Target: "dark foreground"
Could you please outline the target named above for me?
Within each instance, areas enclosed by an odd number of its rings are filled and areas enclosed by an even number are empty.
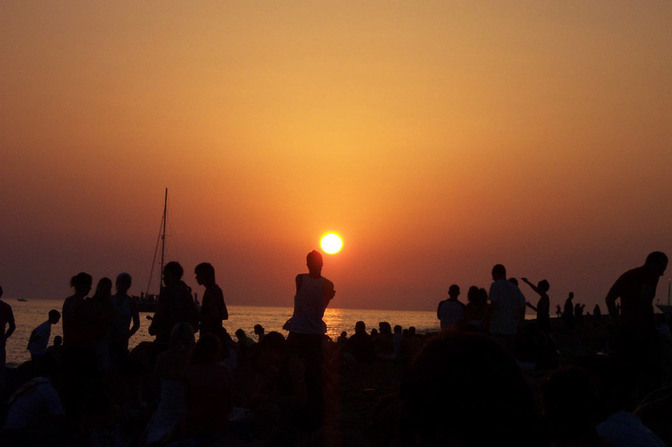
[[[632,395],[632,400],[612,398],[622,393],[612,353],[613,328],[605,321],[587,319],[568,328],[558,319],[552,319],[550,336],[538,333],[530,321],[518,341],[515,360],[501,345],[482,334],[460,333],[418,335],[403,341],[403,351],[377,346],[375,360],[357,361],[347,345],[333,342],[326,345],[323,377],[324,415],[317,424],[304,425],[300,418],[311,418],[311,405],[299,380],[290,354],[283,345],[265,349],[255,345],[235,353],[239,360],[233,374],[231,405],[247,409],[226,428],[205,436],[170,436],[155,445],[262,446],[278,445],[369,446],[424,445],[487,445],[504,440],[522,445],[567,445],[567,437],[582,441],[578,445],[613,445],[595,436],[595,426],[620,409],[636,413],[649,429],[668,445],[672,445],[672,429],[666,421],[672,420],[672,395],[666,387],[672,384],[672,342],[662,334],[660,346],[661,385],[653,395]],[[147,446],[147,428],[162,396],[157,390],[156,367],[150,343],[135,349],[122,369],[105,379],[96,398],[87,400],[84,412],[58,420],[56,427],[45,422],[45,434],[54,433],[54,437],[41,439],[40,445],[89,446]],[[542,396],[551,399],[549,379],[555,372],[581,366],[581,375],[556,375],[560,387],[569,386],[564,394],[573,398],[563,412],[578,415],[575,419],[556,421]],[[12,391],[31,376],[31,364],[8,371],[8,387]],[[31,445],[26,438],[12,440],[6,437],[0,445]],[[52,379],[56,387],[67,381],[61,372]],[[233,343],[229,348],[233,354],[238,347]]]

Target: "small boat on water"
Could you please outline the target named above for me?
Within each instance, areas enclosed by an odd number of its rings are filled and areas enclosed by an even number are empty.
[[[27,300],[23,298],[17,298],[17,301],[22,302],[27,302]]]

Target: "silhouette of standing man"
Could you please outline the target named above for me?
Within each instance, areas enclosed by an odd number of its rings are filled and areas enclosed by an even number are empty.
[[[489,298],[491,302],[491,316],[489,332],[509,349],[511,353],[514,349],[515,339],[519,328],[524,318],[525,308],[525,299],[517,286],[507,279],[505,267],[501,264],[496,264],[492,270],[492,276],[493,282],[490,287]]]
[[[574,293],[570,291],[568,297],[565,302],[562,314],[562,318],[564,323],[564,327],[571,330],[574,326],[574,302],[573,304]]]
[[[616,281],[609,291],[605,299],[611,318],[618,328],[618,336],[616,348],[618,357],[624,369],[626,383],[623,385],[636,386],[635,392],[641,397],[660,385],[660,353],[658,336],[654,324],[653,302],[658,284],[659,277],[663,275],[667,267],[668,259],[664,253],[657,251],[649,254],[643,266],[632,269],[622,274]],[[615,302],[620,298],[620,314]]]
[[[326,325],[323,320],[325,310],[331,300],[335,295],[334,284],[321,275],[323,260],[320,253],[314,250],[307,254],[308,273],[298,274],[295,279],[296,285],[296,294],[294,300],[294,310],[289,325],[288,343],[290,347],[305,364],[306,385],[308,392],[312,414],[314,421],[306,421],[315,428],[320,426],[324,409],[324,400],[322,388],[322,340],[326,331]]]
[[[181,280],[184,272],[182,266],[177,262],[173,261],[166,264],[163,271],[163,281],[164,285],[160,290],[157,308],[148,331],[150,335],[156,335],[155,346],[156,352],[160,353],[168,349],[170,334],[175,324],[183,322],[191,324],[194,331],[198,330],[199,317],[197,308],[191,293],[191,288]]]
[[[225,303],[222,290],[216,282],[214,267],[209,263],[204,262],[197,265],[195,271],[196,279],[199,285],[203,285],[205,289],[203,296],[200,316],[201,322],[200,330],[201,334],[211,333],[219,337],[222,335],[222,320],[228,320],[228,310]]]
[[[440,302],[437,308],[437,317],[440,321],[440,326],[442,330],[445,329],[457,327],[463,317],[465,306],[458,298],[460,294],[460,289],[458,285],[454,284],[449,287],[448,293],[449,298]]]

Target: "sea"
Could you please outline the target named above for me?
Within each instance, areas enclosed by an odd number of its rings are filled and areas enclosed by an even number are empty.
[[[327,308],[324,317],[327,328],[327,335],[334,340],[344,331],[352,335],[356,321],[364,321],[368,330],[378,327],[379,322],[388,321],[393,327],[398,324],[404,328],[415,327],[417,333],[425,333],[439,331],[439,323],[435,312],[427,311],[413,311]],[[46,320],[50,309],[62,310],[62,301],[32,299],[27,301],[18,301],[6,300],[12,307],[16,323],[16,331],[7,341],[7,366],[16,366],[30,359],[30,355],[26,348],[31,331]],[[277,331],[286,336],[287,332],[281,328],[291,316],[293,311],[292,307],[279,307],[228,305],[229,319],[223,322],[226,329],[232,336],[237,329],[243,329],[247,335],[256,340],[253,330],[254,325],[261,324],[267,332]],[[128,347],[132,348],[143,341],[154,341],[148,332],[150,321],[146,318],[153,313],[140,312],[141,328],[131,339]],[[62,335],[62,328],[60,322],[52,327],[51,340],[57,335]]]

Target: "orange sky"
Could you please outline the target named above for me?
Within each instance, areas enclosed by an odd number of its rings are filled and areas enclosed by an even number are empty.
[[[622,271],[640,264],[652,249],[672,253],[672,57],[672,4],[664,2],[595,1],[591,2],[387,1],[213,1],[188,2],[3,2],[0,6],[0,282],[7,297],[65,298],[70,277],[83,269],[98,278],[129,270],[134,276],[136,294],[145,287],[160,221],[164,187],[170,188],[168,258],[184,264],[187,282],[198,290],[191,271],[199,261],[213,262],[229,303],[292,305],[294,275],[304,269],[305,254],[318,246],[319,236],[329,229],[342,233],[346,245],[340,254],[326,257],[324,274],[336,283],[336,307],[433,310],[453,282],[463,287],[489,285],[491,265],[504,262],[512,276],[549,279],[552,305],[561,304],[570,290],[592,310]],[[668,273],[661,281],[659,296],[667,295]]]

